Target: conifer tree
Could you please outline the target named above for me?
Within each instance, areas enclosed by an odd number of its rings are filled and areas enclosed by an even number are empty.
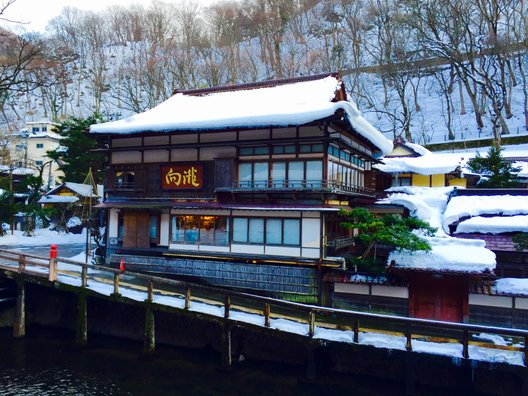
[[[519,185],[516,179],[520,169],[515,167],[508,161],[503,158],[502,153],[503,149],[497,145],[491,145],[487,157],[482,157],[478,151],[476,157],[468,161],[467,165],[470,170],[481,175],[482,179],[478,182],[478,187],[489,188],[502,188],[515,187]]]
[[[399,216],[389,214],[382,217],[378,217],[372,214],[365,208],[356,208],[351,211],[342,210],[340,214],[348,219],[341,224],[343,227],[357,230],[358,232],[354,239],[366,248],[360,257],[353,260],[353,264],[369,272],[381,272],[385,264],[378,261],[377,252],[377,246],[380,245],[390,246],[397,250],[419,251],[418,250],[430,251],[432,246],[424,239],[417,235],[416,231],[426,236],[432,236],[437,230],[422,220],[413,217],[403,218]],[[371,261],[367,258],[373,250],[373,255]]]
[[[61,181],[66,181],[79,183],[83,182],[91,166],[97,180],[101,180],[101,172],[105,156],[89,151],[98,147],[97,141],[86,134],[86,131],[89,126],[96,123],[99,120],[95,114],[85,119],[82,119],[73,117],[61,123],[54,131],[62,136],[61,144],[57,149],[47,152],[48,156],[59,164],[59,169],[63,171],[64,175]]]

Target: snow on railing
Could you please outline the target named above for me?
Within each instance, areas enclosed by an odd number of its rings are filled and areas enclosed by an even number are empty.
[[[459,358],[480,360],[526,366],[528,361],[528,330],[495,327],[394,316],[330,308],[286,301],[145,274],[126,271],[126,262],[119,269],[89,264],[63,258],[47,258],[0,249],[0,269],[45,278],[51,281],[86,289],[99,294],[124,297],[120,301],[129,300],[152,303],[204,314],[242,323],[293,333],[312,338],[374,346],[380,348],[394,349],[449,356]],[[56,280],[51,277],[48,270],[57,264]]]

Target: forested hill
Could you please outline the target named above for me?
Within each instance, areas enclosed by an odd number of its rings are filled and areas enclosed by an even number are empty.
[[[173,90],[248,82],[342,70],[353,99],[371,122],[390,138],[399,135],[421,144],[470,137],[526,133],[528,114],[528,15],[525,2],[504,0],[401,0],[246,0],[220,3],[205,10],[188,2],[177,5],[155,2],[151,6],[111,7],[97,14],[68,7],[50,22],[44,34],[2,34],[0,84],[5,131],[16,130],[25,122],[46,118],[57,120],[70,116],[85,117],[97,112],[108,118],[122,117],[151,108],[172,95]]]

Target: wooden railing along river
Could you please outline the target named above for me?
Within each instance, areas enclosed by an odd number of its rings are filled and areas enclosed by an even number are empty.
[[[7,273],[28,275],[27,281],[31,282],[31,277],[44,278],[51,282],[63,283],[67,279],[75,279],[79,288],[89,288],[97,290],[96,284],[112,286],[114,296],[127,297],[127,291],[139,291],[145,294],[145,302],[156,304],[156,296],[169,296],[181,300],[180,309],[191,310],[194,304],[205,304],[222,309],[225,321],[245,321],[235,317],[234,312],[255,315],[249,323],[259,322],[260,326],[271,329],[276,328],[272,322],[276,319],[285,319],[306,327],[305,336],[311,338],[323,338],[317,334],[319,329],[348,331],[351,336],[350,342],[361,343],[360,335],[370,333],[396,337],[404,341],[406,351],[413,352],[413,342],[422,341],[440,344],[462,345],[462,358],[471,359],[470,346],[485,348],[488,352],[506,350],[512,353],[522,353],[524,367],[528,361],[528,331],[519,329],[493,327],[462,323],[455,323],[352,311],[302,304],[171,279],[151,275],[84,263],[64,258],[57,258],[53,250],[49,258],[7,250],[0,250],[0,269]],[[481,333],[511,338],[510,346],[492,344],[474,336]],[[149,345],[153,348],[154,340]]]

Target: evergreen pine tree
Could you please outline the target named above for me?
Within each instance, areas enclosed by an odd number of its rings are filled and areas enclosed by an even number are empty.
[[[54,131],[62,136],[61,145],[57,149],[47,152],[48,156],[59,164],[59,169],[63,171],[64,175],[61,181],[65,181],[82,183],[91,167],[97,180],[101,180],[101,172],[104,160],[104,156],[101,154],[90,152],[90,150],[97,148],[97,141],[86,134],[87,128],[98,121],[97,116],[93,115],[85,119],[82,119],[73,117],[61,123]]]
[[[501,188],[515,187],[520,184],[516,181],[517,175],[520,170],[519,168],[515,168],[512,164],[504,159],[502,155],[502,148],[496,145],[492,145],[486,157],[482,157],[478,151],[476,157],[468,161],[467,165],[470,170],[481,175],[482,179],[478,182],[478,187]]]
[[[339,213],[348,220],[340,224],[344,227],[357,230],[358,234],[353,238],[365,247],[364,253],[358,258],[352,260],[352,264],[363,270],[373,273],[378,273],[383,271],[385,264],[377,260],[377,245],[391,246],[396,250],[419,251],[417,250],[431,251],[431,246],[427,241],[415,233],[416,230],[423,235],[430,236],[434,235],[437,230],[425,222],[419,219],[411,217],[405,218],[391,214],[378,217],[372,214],[366,208],[356,208],[350,211],[343,210]],[[371,261],[367,258],[373,249],[373,257]]]

